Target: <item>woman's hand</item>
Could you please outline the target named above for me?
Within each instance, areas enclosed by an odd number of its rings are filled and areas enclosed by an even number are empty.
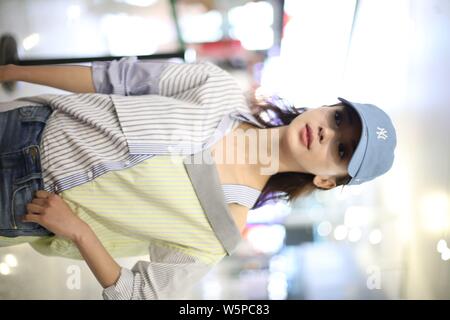
[[[75,241],[86,229],[88,225],[76,215],[62,198],[56,194],[42,190],[38,190],[35,195],[36,197],[26,206],[28,213],[22,219],[23,222],[34,222],[39,224],[55,234],[69,239]]]
[[[57,235],[68,238],[74,242],[83,257],[103,288],[109,287],[115,284],[119,278],[121,273],[121,268],[110,255],[92,230],[85,222],[75,215],[65,201],[56,194],[47,192],[43,190],[38,190],[34,199],[27,206],[28,213],[24,217],[24,222],[36,222]]]

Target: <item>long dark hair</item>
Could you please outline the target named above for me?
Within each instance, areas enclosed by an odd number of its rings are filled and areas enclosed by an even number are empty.
[[[272,175],[264,187],[258,199],[252,209],[258,208],[268,203],[273,203],[279,200],[284,200],[291,202],[300,197],[307,196],[317,189],[326,190],[316,186],[313,183],[314,174],[310,174],[295,172],[283,172]],[[287,125],[297,117],[307,110],[307,108],[296,108],[293,104],[277,95],[261,97],[257,97],[253,94],[248,96],[248,103],[252,113],[256,120],[265,128],[272,128]],[[338,178],[336,182],[337,186],[346,184],[350,180],[350,176]],[[329,106],[337,106],[342,104],[340,103]]]

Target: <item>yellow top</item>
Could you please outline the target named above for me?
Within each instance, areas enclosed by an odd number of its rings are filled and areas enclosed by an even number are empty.
[[[124,257],[148,254],[148,248],[152,241],[165,246],[175,248],[208,264],[214,264],[225,256],[226,252],[212,229],[196,195],[180,156],[164,155],[150,158],[130,168],[109,172],[89,182],[62,192],[60,196],[66,201],[76,215],[89,224],[109,253],[114,257]],[[0,246],[29,242],[33,248],[44,255],[59,256],[76,259],[82,259],[77,247],[69,240],[55,236],[49,237],[22,237],[12,238],[0,237]]]

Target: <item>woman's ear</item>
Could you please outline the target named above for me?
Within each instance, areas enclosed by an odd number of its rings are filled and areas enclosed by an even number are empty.
[[[313,180],[314,185],[317,187],[324,189],[330,189],[336,187],[336,180],[334,177],[326,176],[318,176],[316,175]]]

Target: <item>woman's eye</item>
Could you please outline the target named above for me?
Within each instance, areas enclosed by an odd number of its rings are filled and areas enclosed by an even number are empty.
[[[338,150],[339,156],[342,160],[345,156],[345,149],[344,144],[340,143],[339,142]]]
[[[335,121],[337,126],[339,127],[342,121],[342,115],[340,111],[336,111],[335,114]]]

